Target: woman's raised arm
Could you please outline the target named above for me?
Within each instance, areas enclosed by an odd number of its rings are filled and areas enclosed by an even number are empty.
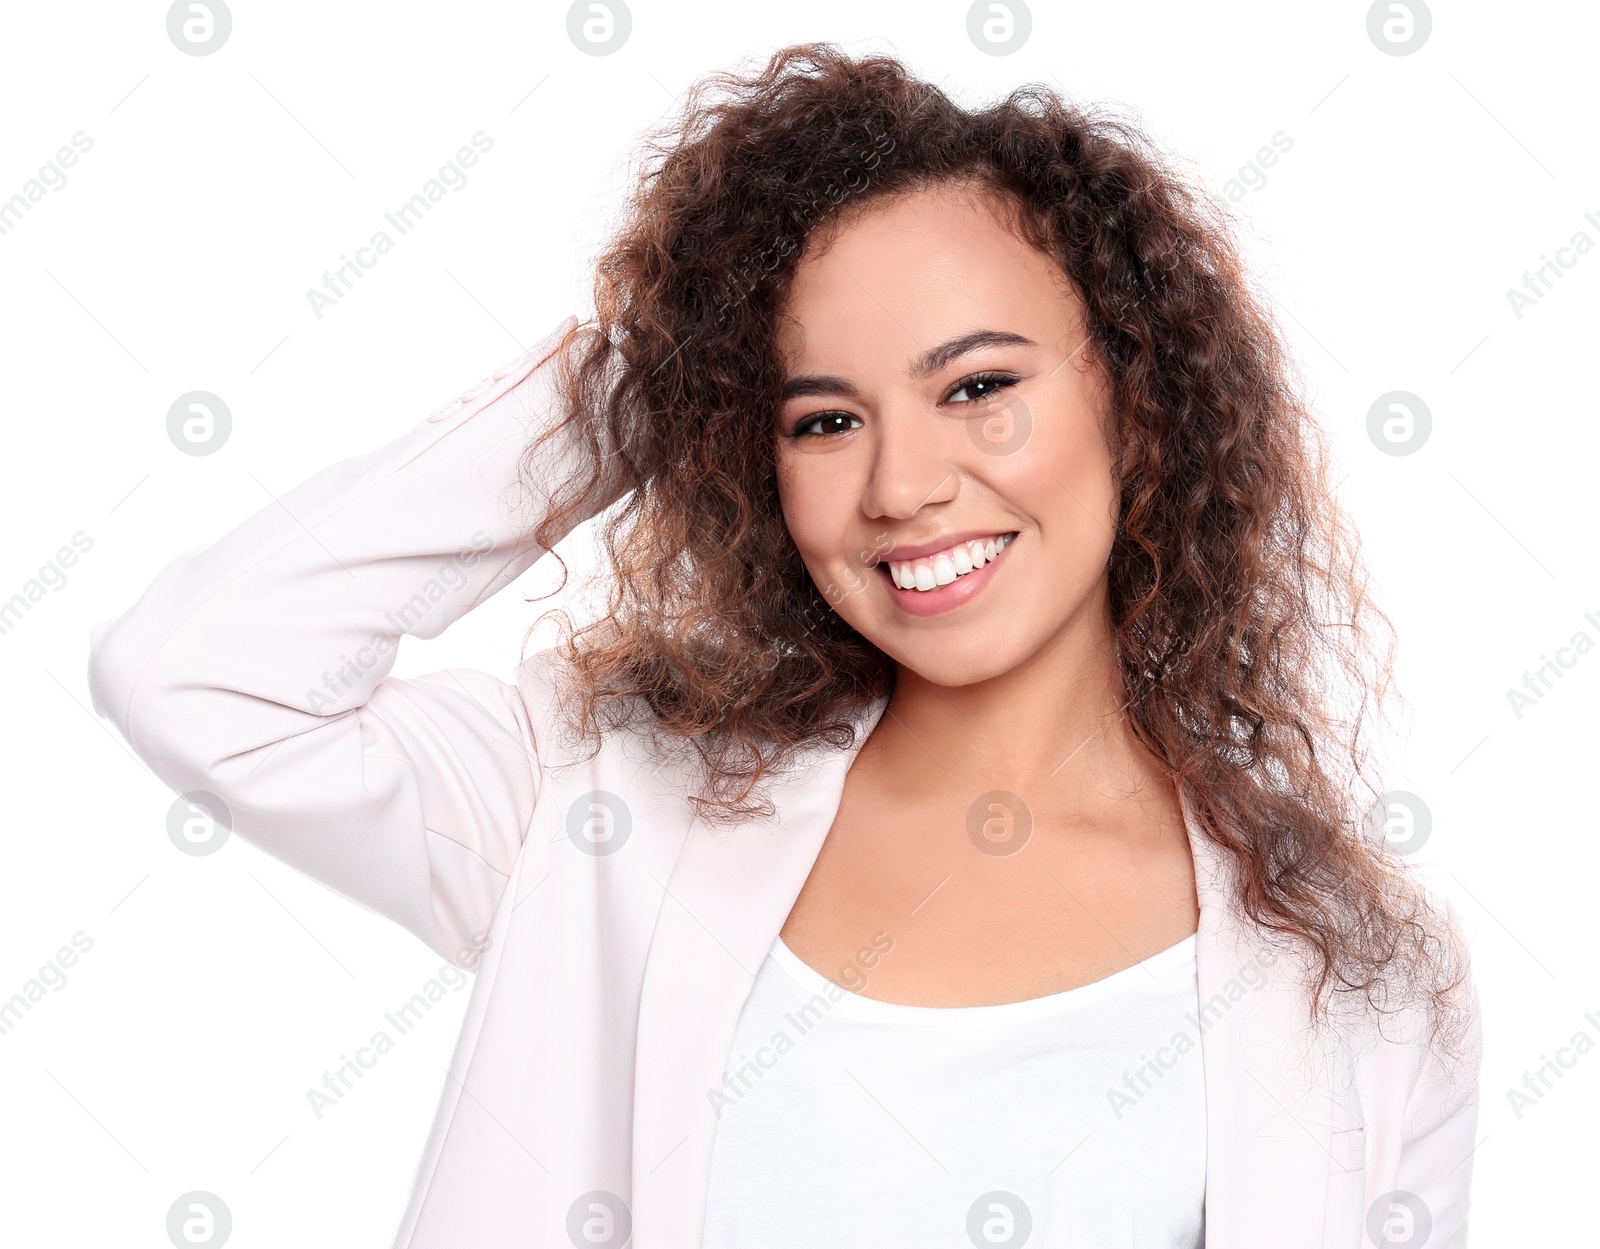
[[[390,677],[400,634],[429,638],[521,575],[545,550],[532,539],[553,495],[580,464],[570,441],[545,442],[529,493],[518,488],[519,461],[529,442],[560,415],[552,354],[576,319],[569,317],[528,354],[395,440],[369,453],[326,467],[210,545],[174,558],[129,610],[92,630],[89,679],[93,704],[174,793],[204,791],[228,805],[233,833],[412,931],[440,955],[459,963],[490,922],[528,825],[539,784],[538,740],[516,687],[482,672],[454,668],[409,681]],[[604,508],[621,492],[602,489],[572,524]]]

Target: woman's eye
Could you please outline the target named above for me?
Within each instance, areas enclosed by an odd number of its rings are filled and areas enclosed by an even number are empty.
[[[1003,387],[1015,384],[1019,379],[1016,375],[990,372],[975,375],[959,382],[946,398],[946,402],[970,402],[988,397]],[[975,392],[963,399],[959,397],[965,391]]]
[[[856,421],[859,425],[859,418],[844,412],[832,412],[818,414],[804,419],[797,423],[792,432],[791,437],[825,436],[836,433],[848,432],[838,423],[848,421]],[[813,426],[820,426],[814,436],[808,432]]]
[[[989,398],[998,391],[1021,381],[1020,375],[989,371],[970,376],[957,383],[946,396],[944,402],[973,403]],[[801,419],[792,429],[790,438],[829,437],[863,425],[861,419],[853,414],[841,411],[820,413]]]

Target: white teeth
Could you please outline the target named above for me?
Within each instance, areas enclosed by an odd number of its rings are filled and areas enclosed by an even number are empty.
[[[890,578],[898,588],[925,592],[948,584],[991,561],[1008,545],[1013,534],[985,540],[980,539],[956,545],[945,551],[910,561],[894,561],[889,563]]]

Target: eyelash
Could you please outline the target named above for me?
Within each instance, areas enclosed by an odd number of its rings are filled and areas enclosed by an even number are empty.
[[[968,375],[951,386],[944,402],[949,402],[948,395],[969,387],[993,382],[995,388],[974,399],[959,401],[965,403],[976,402],[1004,387],[1016,384],[1021,378],[1017,375],[1002,371],[988,370]],[[834,430],[831,434],[802,432],[809,426],[818,421],[844,417],[856,419],[852,413],[835,411],[812,414],[798,422],[788,436],[794,439],[831,436],[849,430]]]

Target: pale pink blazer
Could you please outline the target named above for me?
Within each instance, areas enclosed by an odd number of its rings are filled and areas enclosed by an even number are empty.
[[[414,1249],[517,1249],[569,1245],[568,1222],[617,1215],[610,1244],[655,1249],[698,1247],[716,1117],[708,1092],[720,1088],[737,1014],[828,833],[854,753],[884,706],[871,707],[850,750],[819,748],[771,791],[779,818],[716,833],[691,818],[689,772],[650,757],[640,737],[615,732],[589,762],[563,740],[553,699],[559,666],[552,649],[531,655],[511,683],[460,668],[412,680],[389,678],[400,632],[429,638],[525,572],[541,552],[530,539],[540,499],[512,517],[507,491],[530,436],[556,409],[547,361],[571,317],[534,349],[378,450],[327,467],[211,544],[174,558],[130,609],[93,629],[89,673],[94,706],[175,793],[214,793],[232,809],[232,832],[409,930],[458,965],[487,937],[453,1063],[394,1245]],[[1327,1063],[1311,1060],[1298,978],[1240,923],[1218,852],[1190,821],[1200,907],[1197,953],[1207,1141],[1205,1224],[1207,1249],[1357,1249],[1392,1211],[1392,1192],[1415,1195],[1432,1221],[1426,1249],[1461,1249],[1465,1241],[1477,1104],[1476,1070],[1453,1076],[1418,1042],[1351,1030]],[[628,819],[606,842],[586,839],[597,790],[623,800]],[[546,489],[573,466],[566,446],[541,462]]]

